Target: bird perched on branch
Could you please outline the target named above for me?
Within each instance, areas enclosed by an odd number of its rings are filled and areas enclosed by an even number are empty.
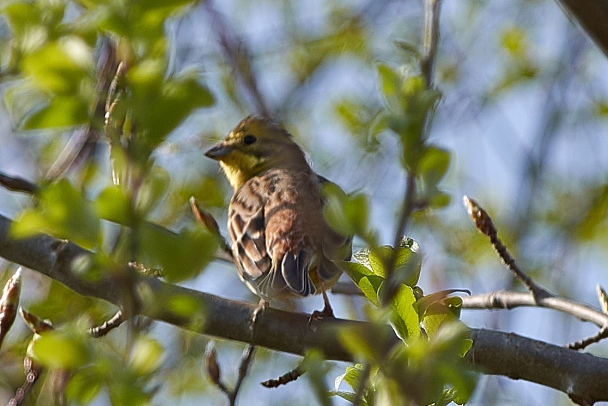
[[[351,255],[351,237],[342,235],[330,228],[323,216],[324,199],[321,188],[330,181],[313,172],[303,152],[288,132],[271,119],[263,117],[249,116],[244,119],[229,133],[225,139],[207,151],[205,155],[219,162],[234,191],[229,205],[228,228],[232,242],[232,250],[239,276],[255,294],[265,300],[322,293],[325,306],[323,311],[313,313],[319,316],[334,316],[325,291],[339,279],[341,271],[332,260],[349,260]]]

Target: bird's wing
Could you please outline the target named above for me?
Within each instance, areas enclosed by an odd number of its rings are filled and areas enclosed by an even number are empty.
[[[257,285],[258,279],[267,277],[271,267],[271,260],[266,250],[264,209],[265,205],[265,197],[246,184],[236,192],[231,201],[228,218],[228,229],[233,243],[232,248],[239,275],[249,285]]]
[[[311,232],[310,222],[314,222],[318,216],[317,212],[310,213],[311,203],[315,197],[311,197],[310,188],[314,186],[310,182],[310,175],[306,173],[297,173],[281,170],[270,171],[261,178],[269,194],[265,209],[266,229],[266,249],[272,261],[272,269],[269,278],[275,286],[280,286],[281,282],[289,291],[304,296],[315,293],[316,289],[309,276],[309,268],[315,263],[317,258],[314,232]]]

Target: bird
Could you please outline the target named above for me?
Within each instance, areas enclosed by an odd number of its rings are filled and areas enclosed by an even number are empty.
[[[239,277],[253,293],[262,299],[261,303],[292,297],[301,297],[322,293],[324,301],[323,311],[315,311],[312,317],[334,317],[326,292],[338,279],[342,272],[334,261],[349,260],[352,253],[352,237],[335,230],[328,225],[323,214],[324,201],[323,188],[332,182],[314,172],[308,162],[305,154],[289,132],[269,117],[250,115],[243,119],[223,140],[205,152],[206,156],[218,161],[234,192],[228,207],[228,229],[232,243],[231,248]]]

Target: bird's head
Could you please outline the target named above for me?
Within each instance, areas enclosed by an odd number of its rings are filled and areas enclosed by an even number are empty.
[[[219,161],[232,187],[236,190],[242,186],[249,179],[269,169],[286,168],[290,169],[309,168],[304,154],[288,132],[271,119],[257,116],[249,116],[244,119],[228,134],[226,138],[205,152],[206,156]]]

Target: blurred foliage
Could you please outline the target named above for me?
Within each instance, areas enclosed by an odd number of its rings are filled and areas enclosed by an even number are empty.
[[[362,377],[361,364],[348,367],[345,374],[336,380],[336,395],[354,402],[357,392],[362,394],[364,403],[369,405],[380,404],[395,404],[411,402],[415,404],[446,404],[453,400],[461,404],[467,402],[475,386],[475,376],[467,372],[462,358],[473,343],[467,336],[467,328],[459,320],[462,299],[448,296],[458,290],[443,291],[424,296],[417,284],[419,279],[422,261],[416,241],[405,238],[397,249],[397,260],[394,272],[387,281],[386,269],[388,261],[394,250],[391,246],[382,246],[364,250],[354,254],[355,262],[343,262],[343,269],[361,290],[369,301],[378,307],[378,311],[368,313],[372,319],[374,328],[367,328],[365,332],[355,328],[346,328],[340,334],[342,341],[355,357],[366,363],[368,370]],[[403,344],[393,346],[380,344],[386,342],[384,323],[388,321]],[[381,291],[388,289],[394,290],[390,303],[382,308],[381,301]],[[341,380],[346,381],[355,392],[339,391]],[[360,392],[361,385],[367,389]]]
[[[194,224],[186,202],[191,195],[218,217],[223,215],[227,195],[216,166],[201,159],[200,151],[258,105],[257,96],[312,154],[312,162],[328,156],[316,169],[353,193],[344,195],[328,187],[325,215],[333,227],[358,235],[358,245],[369,246],[344,268],[369,300],[365,315],[380,326],[390,322],[405,344],[384,349],[381,328],[343,333],[344,341],[361,363],[331,368],[313,351],[306,358],[309,378],[301,404],[330,402],[332,394],[353,401],[358,393],[366,404],[463,402],[471,395],[474,379],[462,369],[461,356],[467,349],[466,331],[459,319],[461,302],[448,287],[465,286],[477,291],[511,287],[514,282],[501,269],[486,242],[469,224],[451,197],[463,191],[484,202],[509,248],[540,282],[576,297],[580,273],[567,271],[605,262],[607,198],[603,136],[608,113],[603,58],[566,19],[552,1],[445,3],[436,65],[437,87],[429,86],[418,67],[423,17],[420,3],[392,1],[250,1],[12,0],[0,4],[0,89],[23,155],[14,159],[34,163],[41,191],[19,215],[13,234],[23,237],[42,232],[75,241],[97,253],[90,263],[77,263],[74,270],[84,277],[123,279],[124,264],[133,260],[147,268],[162,268],[165,279],[193,283],[214,255],[215,240]],[[26,299],[28,309],[41,318],[50,318],[58,330],[33,347],[50,369],[71,368],[65,394],[72,403],[149,404],[197,396],[220,402],[220,395],[203,379],[201,361],[207,339],[176,331],[164,336],[137,323],[95,342],[81,336],[85,329],[108,318],[116,310],[104,303],[78,295],[55,282],[38,282],[36,297]],[[395,241],[396,212],[402,207],[405,175],[416,179],[412,230],[425,255],[411,238],[395,248],[382,243]],[[9,334],[0,359],[2,365],[17,365],[25,352],[23,333]],[[519,392],[507,394],[490,382],[475,401],[486,404],[529,398]],[[167,298],[165,304],[200,323],[205,310],[181,298]],[[296,404],[297,395],[246,388],[262,403]],[[22,371],[12,367],[9,378],[0,377],[0,400],[10,396],[22,382]],[[204,287],[232,292],[234,279],[220,276]],[[559,322],[546,329],[552,338],[568,329]],[[241,347],[225,342],[220,350],[237,354]],[[78,156],[59,165],[72,144]],[[326,383],[343,372],[332,392]],[[55,166],[66,167],[58,176],[49,175]],[[385,307],[380,298],[392,298]]]

